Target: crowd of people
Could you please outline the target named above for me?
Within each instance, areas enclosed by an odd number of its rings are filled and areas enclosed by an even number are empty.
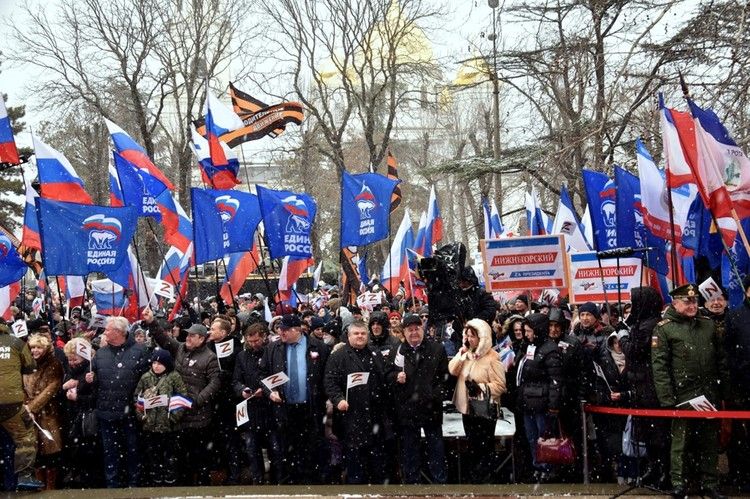
[[[646,484],[684,497],[694,486],[710,497],[721,497],[719,485],[732,485],[750,491],[747,427],[744,420],[674,419],[582,413],[585,403],[612,407],[690,409],[688,401],[702,396],[718,408],[750,410],[750,280],[746,281],[747,301],[728,312],[725,297],[717,296],[700,309],[698,287],[689,284],[672,290],[672,303],[666,307],[659,292],[649,287],[634,288],[630,303],[616,305],[535,303],[531,291],[501,305],[468,274],[462,277],[462,316],[446,319],[415,299],[389,297],[369,311],[344,304],[334,288],[320,289],[296,308],[281,304],[267,323],[262,295],[242,297],[225,311],[217,301],[197,301],[169,323],[161,310],[147,308],[134,324],[122,317],[108,317],[102,328],[88,304],[67,313],[58,309],[38,317],[33,292],[16,303],[13,322],[25,321],[29,335],[17,339],[6,324],[0,325],[0,446],[3,468],[3,488],[74,488],[228,484],[411,483],[451,481],[442,424],[445,411],[460,412],[466,441],[464,481],[475,483],[583,481],[582,447],[587,439],[593,481]],[[501,406],[511,410],[515,420],[515,476],[500,478],[494,438]],[[575,461],[561,466],[537,458],[539,438],[566,435],[578,450]],[[729,462],[720,477],[718,458],[725,451]]]

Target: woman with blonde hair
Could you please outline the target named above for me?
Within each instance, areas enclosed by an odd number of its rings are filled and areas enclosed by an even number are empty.
[[[466,323],[463,333],[463,344],[457,355],[453,357],[448,366],[450,373],[458,378],[454,394],[453,401],[457,409],[463,416],[463,424],[468,443],[468,452],[470,475],[470,480],[475,483],[483,483],[490,471],[491,460],[494,447],[494,439],[497,416],[496,409],[499,405],[500,396],[506,391],[505,371],[497,352],[492,349],[492,330],[488,323],[480,319],[474,319]]]
[[[62,385],[63,369],[61,364],[54,355],[51,341],[46,337],[39,334],[29,336],[28,345],[38,368],[34,372],[23,376],[25,399],[25,407],[40,426],[51,434],[52,440],[46,437],[37,429],[37,442],[38,448],[36,473],[38,479],[46,483],[48,489],[56,488],[59,457],[62,450],[61,421],[61,410],[58,402],[55,398]]]

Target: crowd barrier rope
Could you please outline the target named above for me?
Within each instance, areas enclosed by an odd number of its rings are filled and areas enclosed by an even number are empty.
[[[583,472],[584,484],[590,484],[589,454],[588,449],[588,429],[587,414],[591,413],[640,417],[661,418],[710,419],[750,419],[750,411],[723,410],[713,411],[701,411],[669,408],[661,409],[631,408],[619,408],[594,405],[581,402],[581,412],[583,432]]]

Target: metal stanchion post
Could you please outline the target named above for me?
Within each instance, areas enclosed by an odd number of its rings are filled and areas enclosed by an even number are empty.
[[[590,483],[589,463],[588,448],[588,439],[587,416],[585,410],[585,401],[581,401],[580,403],[582,422],[583,437],[582,441],[583,451],[583,481],[586,486]]]

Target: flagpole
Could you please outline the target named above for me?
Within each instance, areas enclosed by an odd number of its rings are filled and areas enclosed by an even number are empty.
[[[226,313],[226,305],[223,299],[220,294],[219,273],[219,262],[218,264],[219,259],[214,261],[215,265],[215,274],[216,292],[216,296],[218,308],[219,313]],[[223,260],[223,258],[219,260]]]
[[[149,293],[149,287],[144,274],[139,254],[137,243],[134,234],[133,239],[133,246],[138,264],[140,276],[145,288],[148,305],[150,308],[152,296]],[[139,301],[137,309],[140,309],[140,294],[139,297]],[[136,282],[136,293],[138,293],[138,285]]]
[[[666,180],[666,188],[668,196],[668,202],[669,216],[671,240],[670,257],[672,264],[672,290],[677,286],[677,266],[676,239],[674,223],[674,214],[671,181],[671,172],[669,167],[667,164],[665,168]]]
[[[273,295],[267,273],[264,268],[262,268],[260,264],[255,257],[254,253],[251,251],[250,253],[251,257],[255,263],[258,270],[263,280],[267,290],[269,299]],[[258,240],[259,251],[260,253],[262,246],[262,239],[259,232],[257,236]],[[261,261],[264,261],[263,257],[261,257]]]

